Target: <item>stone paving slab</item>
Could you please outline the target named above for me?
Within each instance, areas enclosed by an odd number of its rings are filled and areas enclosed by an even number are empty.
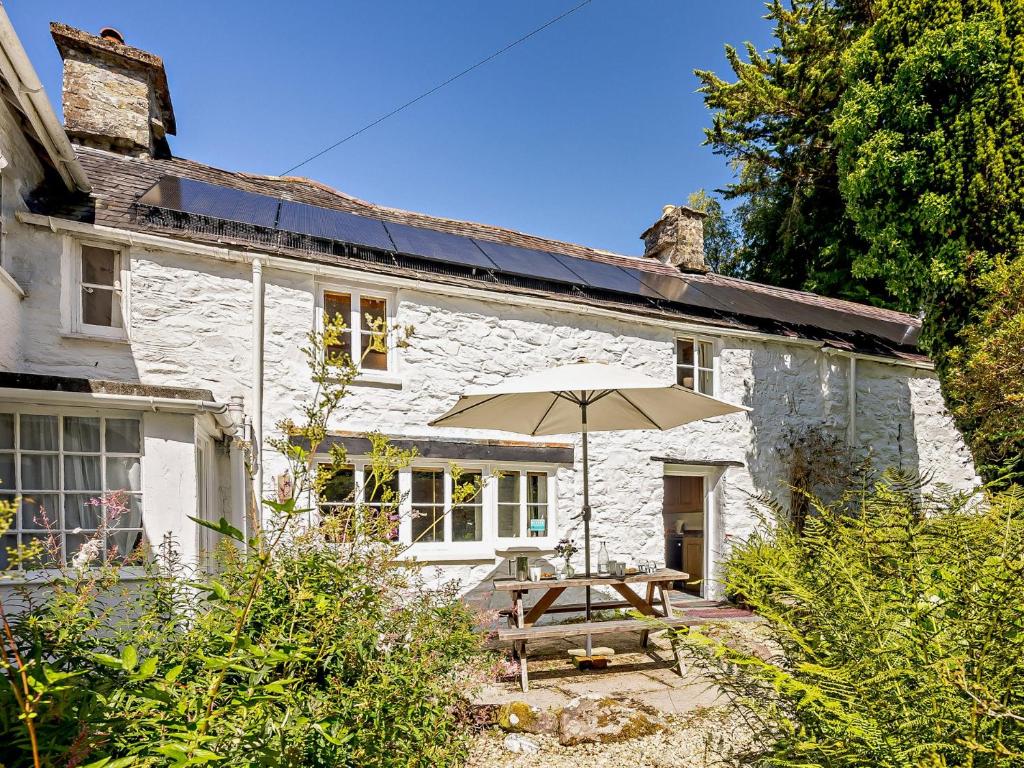
[[[520,689],[518,679],[486,685],[477,696],[477,704],[500,704],[512,701],[524,701],[538,707],[563,706],[575,697],[585,694],[607,694],[618,698],[628,696],[668,714],[682,714],[724,702],[723,694],[697,670],[688,667],[681,677],[675,669],[672,652],[664,633],[653,633],[650,639],[648,654],[639,649],[637,632],[601,636],[601,644],[617,650],[609,667],[603,670],[581,671],[576,669],[567,653],[568,649],[580,646],[577,640],[555,639],[533,643],[529,647],[530,690],[524,694]]]

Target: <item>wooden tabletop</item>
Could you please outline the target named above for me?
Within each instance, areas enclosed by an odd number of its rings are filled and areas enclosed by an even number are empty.
[[[533,589],[565,588],[620,584],[661,582],[689,580],[689,574],[676,570],[664,568],[651,573],[639,573],[622,577],[613,577],[592,575],[591,577],[579,576],[563,579],[543,579],[539,581],[525,580],[521,581],[510,578],[502,578],[494,579],[492,583],[494,589],[501,591],[527,591]]]

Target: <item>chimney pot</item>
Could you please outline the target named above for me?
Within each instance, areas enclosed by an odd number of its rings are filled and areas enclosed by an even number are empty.
[[[704,273],[709,271],[705,261],[703,237],[703,220],[707,214],[685,206],[665,205],[660,219],[641,235],[645,245],[644,257],[656,259],[667,265],[675,266],[682,271]]]
[[[125,45],[125,40],[122,34],[116,29],[112,27],[105,27],[100,30],[100,37],[106,39],[110,40],[122,45]]]

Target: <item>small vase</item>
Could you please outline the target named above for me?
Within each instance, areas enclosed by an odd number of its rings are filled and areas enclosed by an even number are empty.
[[[566,578],[573,578],[575,575],[575,569],[570,563],[566,562],[565,569],[566,574]]]

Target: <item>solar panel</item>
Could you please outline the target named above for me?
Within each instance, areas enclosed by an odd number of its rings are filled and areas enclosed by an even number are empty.
[[[640,278],[642,286],[640,294],[653,298],[661,298],[676,303],[718,311],[731,312],[729,306],[707,295],[684,279],[682,275],[678,276],[643,272]]]
[[[474,238],[474,241],[502,272],[517,275],[573,284],[584,284],[582,279],[556,259],[554,255],[548,252],[493,242]]]
[[[139,204],[256,226],[274,228],[280,201],[276,198],[181,177],[165,176],[139,199]]]
[[[385,222],[384,226],[389,233],[396,249],[401,253],[454,264],[494,270],[495,265],[480,249],[474,241],[470,238],[449,233],[389,222]]]
[[[583,285],[594,288],[630,294],[640,294],[643,286],[640,277],[642,273],[638,270],[630,268],[624,268],[613,264],[559,254],[552,254],[556,260],[580,277]]]
[[[282,201],[278,224],[278,229],[325,239],[345,242],[390,251],[395,249],[386,229],[381,221],[349,213],[291,201]]]

